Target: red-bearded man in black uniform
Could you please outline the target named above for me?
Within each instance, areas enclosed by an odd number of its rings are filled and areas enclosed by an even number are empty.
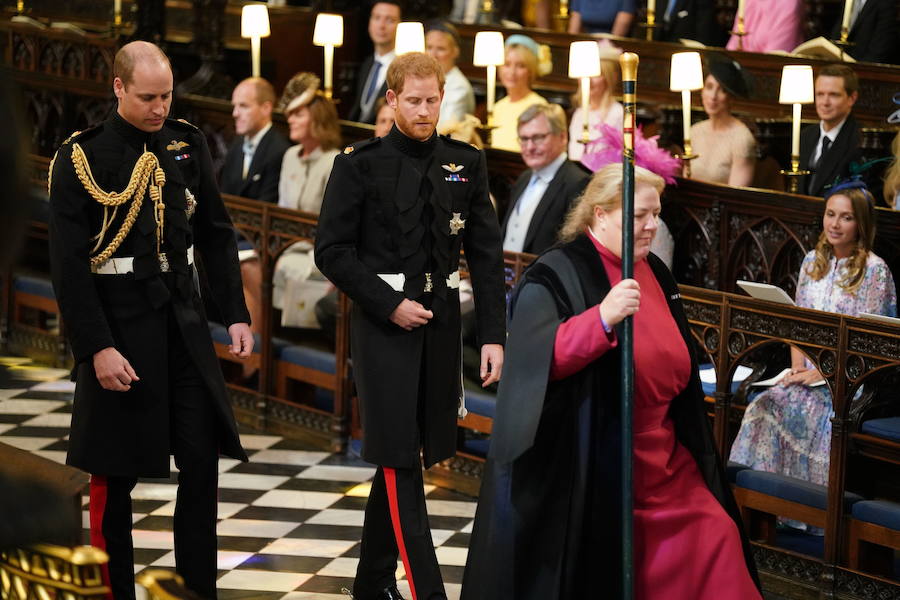
[[[103,124],[74,135],[61,146],[50,169],[50,256],[54,286],[76,362],[76,388],[67,462],[92,474],[90,492],[91,542],[109,552],[108,581],[117,600],[135,598],[130,493],[139,477],[169,477],[169,454],[175,455],[179,485],[174,521],[176,567],[188,587],[205,598],[215,598],[216,558],[217,464],[218,453],[245,460],[198,292],[192,280],[195,251],[203,260],[213,294],[229,327],[233,354],[245,359],[253,349],[242,291],[234,232],[219,194],[204,134],[188,123],[167,119],[174,83],[169,61],[159,48],[146,42],[132,42],[116,54],[114,88],[118,111]]]
[[[497,218],[489,199],[484,154],[469,145],[434,133],[443,93],[443,73],[438,63],[426,54],[412,53],[396,58],[387,72],[387,101],[396,112],[395,125],[387,135],[347,147],[335,160],[323,203],[316,242],[316,261],[322,272],[354,301],[351,322],[351,351],[363,425],[363,458],[378,466],[367,506],[354,597],[358,600],[401,600],[393,575],[398,557],[402,558],[414,600],[446,599],[430,533],[422,484],[422,458],[426,468],[455,454],[457,413],[462,392],[458,262],[463,247],[474,290],[484,386],[500,379],[505,337],[505,313],[501,242]]]

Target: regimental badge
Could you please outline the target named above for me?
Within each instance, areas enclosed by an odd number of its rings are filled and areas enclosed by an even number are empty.
[[[457,165],[454,163],[450,163],[448,164],[442,165],[442,168],[446,170],[451,173],[457,173],[465,167],[462,165]]]
[[[450,221],[449,222],[450,231],[450,235],[458,235],[459,231],[465,228],[465,221],[467,220],[461,218],[461,213],[454,212]]]
[[[352,146],[346,146],[343,151],[344,154],[349,154],[353,152],[354,151],[354,147]]]
[[[195,211],[197,204],[195,197],[189,189],[185,188],[186,206],[185,210],[188,220],[192,217]]]

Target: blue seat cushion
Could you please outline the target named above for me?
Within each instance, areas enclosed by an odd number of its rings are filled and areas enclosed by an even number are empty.
[[[333,353],[305,346],[291,345],[283,349],[280,356],[280,360],[296,365],[331,374],[336,373],[335,356]]]
[[[726,466],[726,470],[727,478],[730,483],[736,483],[737,474],[741,471],[751,468],[747,466],[737,462],[729,461]]]
[[[246,239],[240,239],[237,243],[237,247],[239,251],[250,250],[255,250],[255,245],[250,241]]]
[[[887,501],[876,500],[870,501],[868,500],[859,502],[853,505],[851,513],[852,517],[860,521],[864,521],[885,527],[896,531],[900,531],[900,504]]]
[[[486,457],[489,449],[490,439],[475,438],[477,439],[468,439],[463,442],[462,449],[466,453],[482,457]]]
[[[465,404],[468,411],[481,416],[492,418],[495,416],[496,406],[496,395],[491,393],[466,388],[465,391]]]
[[[827,487],[818,485],[783,475],[747,469],[737,473],[736,482],[738,486],[772,496],[822,510],[826,510],[827,502]],[[851,492],[845,492],[844,496],[845,508],[849,508],[857,502],[862,501],[863,497]]]
[[[900,417],[890,417],[886,418],[873,419],[863,422],[861,429],[862,432],[870,435],[894,441],[900,442]]]
[[[701,385],[704,395],[709,396],[713,396],[716,391],[716,383],[712,382],[705,382],[701,380]],[[742,380],[738,381],[732,381],[730,390],[732,394],[736,393],[742,382]],[[714,371],[714,366],[708,363],[699,366],[699,371]]]
[[[13,281],[14,291],[39,296],[51,299],[56,299],[51,281],[48,279],[21,274],[14,276]]]

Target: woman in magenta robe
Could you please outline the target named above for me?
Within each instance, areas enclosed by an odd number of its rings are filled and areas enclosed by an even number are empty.
[[[658,226],[663,179],[640,167],[635,170],[635,278],[621,281],[621,165],[610,165],[596,172],[563,229],[565,243],[542,255],[523,277],[512,302],[506,362],[498,396],[498,406],[463,586],[462,600],[505,598],[544,600],[619,596],[621,564],[619,508],[620,420],[618,414],[619,363],[618,328],[624,317],[634,315],[634,565],[635,599],[760,600],[733,498],[714,448],[678,288],[667,269],[649,249]]]

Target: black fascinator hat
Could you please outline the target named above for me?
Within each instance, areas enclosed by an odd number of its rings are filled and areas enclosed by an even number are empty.
[[[753,89],[753,77],[743,69],[738,62],[723,54],[717,53],[706,53],[706,60],[707,70],[731,96],[748,99]]]

